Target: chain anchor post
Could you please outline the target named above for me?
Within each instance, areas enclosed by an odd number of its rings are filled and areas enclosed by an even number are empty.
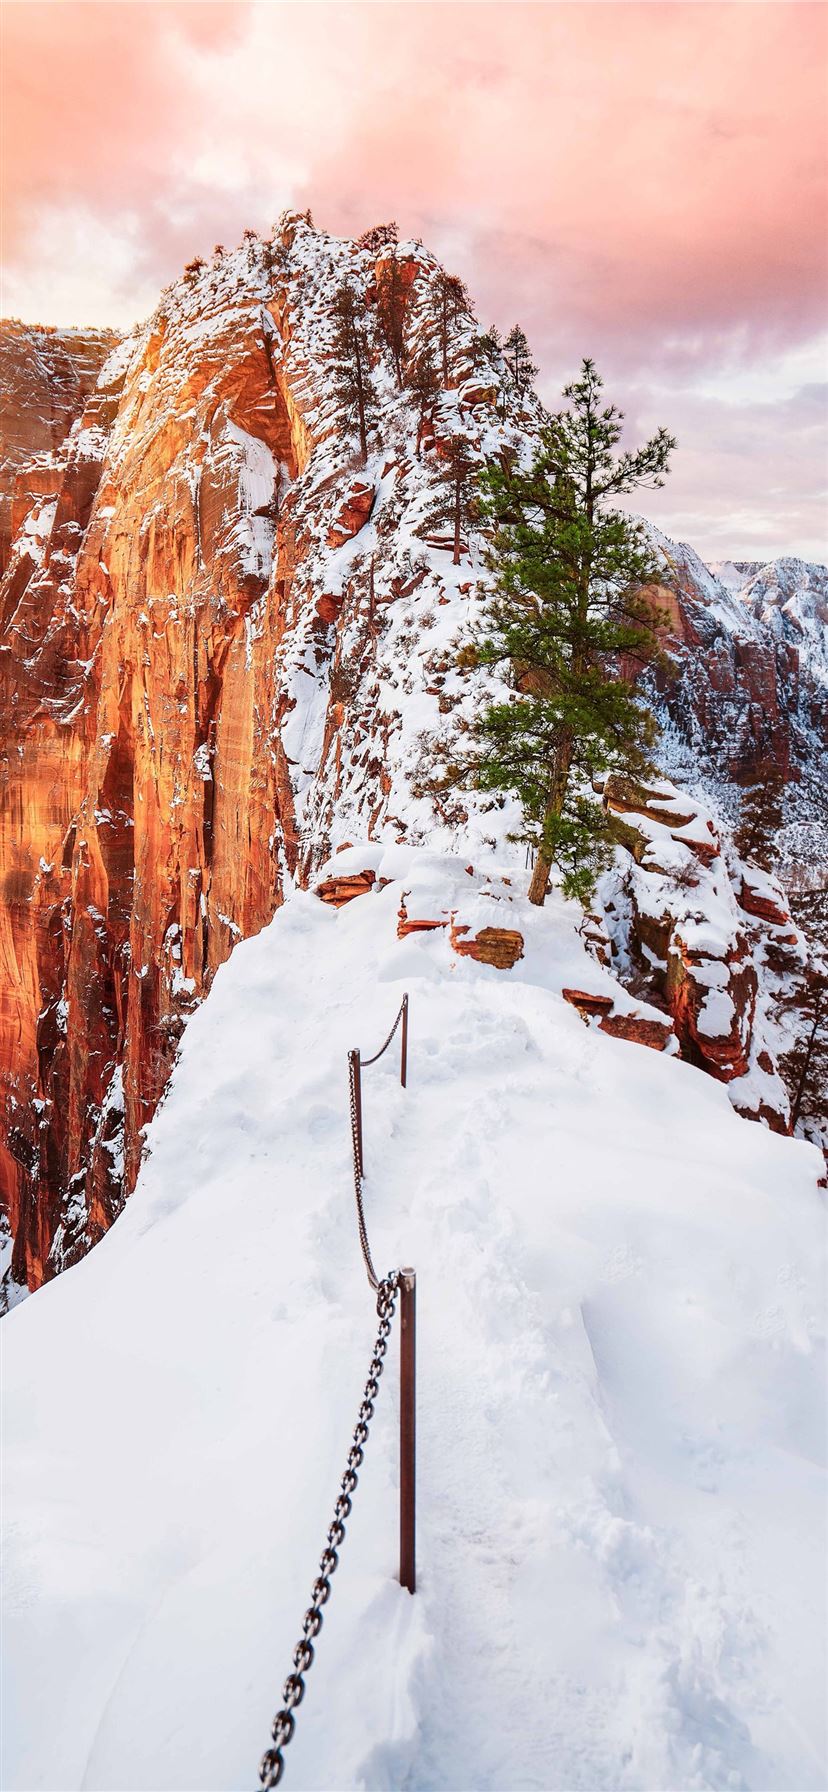
[[[358,1174],[361,1179],[364,1175],[363,1131],[361,1081],[361,1057],[359,1048],[354,1048],[349,1053],[351,1077],[351,1087],[353,1110],[352,1118],[354,1127],[354,1136],[353,1140]]]
[[[400,1394],[400,1559],[399,1576],[400,1584],[413,1594],[416,1589],[415,1531],[416,1519],[416,1275],[413,1268],[401,1268],[399,1272],[400,1312],[400,1359],[401,1371]]]

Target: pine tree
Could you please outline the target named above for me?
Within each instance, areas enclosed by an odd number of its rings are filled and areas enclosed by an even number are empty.
[[[825,1122],[826,1089],[828,1085],[828,969],[824,960],[818,958],[807,967],[799,1002],[801,1028],[797,1044],[783,1060],[780,1067],[791,1096],[790,1132],[794,1133],[798,1127],[804,1135],[818,1141]]]
[[[338,289],[333,305],[335,325],[333,349],[336,366],[335,385],[338,398],[347,409],[350,419],[356,421],[363,466],[368,458],[368,430],[375,404],[375,395],[370,370],[369,324],[364,305],[355,293],[353,288],[346,280]]]
[[[475,465],[470,442],[466,435],[458,431],[442,446],[437,483],[432,489],[432,500],[426,516],[426,525],[444,524],[450,528],[452,535],[453,564],[460,564],[463,532],[475,517],[477,504],[476,482],[472,477]]]
[[[449,378],[449,349],[452,326],[456,326],[460,316],[469,311],[469,301],[467,289],[459,277],[447,274],[439,268],[429,284],[425,302],[426,313],[436,336],[442,373],[443,384],[447,386]]]
[[[362,249],[374,254],[380,253],[382,249],[396,244],[398,240],[398,228],[396,222],[392,220],[387,223],[377,225],[365,231],[357,240],[357,246]]]
[[[440,388],[439,381],[433,359],[429,349],[424,346],[413,358],[408,365],[406,374],[407,382],[418,410],[417,458],[419,458],[421,440],[426,413],[432,408]]]
[[[378,270],[377,281],[377,321],[382,336],[391,354],[398,385],[402,387],[405,334],[406,292],[399,260],[393,245],[391,255],[385,258]]]
[[[773,869],[775,844],[783,819],[786,782],[781,770],[771,767],[760,783],[745,788],[741,797],[738,825],[735,834],[735,843],[740,856],[758,865],[767,872]]]
[[[497,327],[493,325],[487,330],[480,333],[475,337],[473,347],[476,363],[485,358],[497,360],[503,357],[503,344]]]
[[[553,861],[561,867],[564,892],[585,901],[611,847],[613,822],[593,793],[593,779],[610,770],[645,771],[654,727],[623,668],[646,665],[658,652],[657,630],[661,620],[645,589],[661,578],[642,526],[612,505],[612,500],[640,488],[663,485],[674,440],[663,428],[641,449],[615,454],[624,418],[614,406],[601,406],[602,382],[592,362],[585,360],[578,380],[564,391],[570,408],[550,418],[542,431],[537,456],[527,471],[515,463],[488,468],[483,476],[483,513],[494,530],[490,552],[493,592],[481,632],[461,656],[461,664],[506,664],[512,688],[506,700],[490,704],[477,721],[470,774],[481,790],[516,794],[523,808],[526,838],[538,848],[529,899],[543,904]]]
[[[515,325],[507,337],[503,346],[503,355],[513,383],[518,393],[522,397],[538,373],[538,368],[532,360],[526,335],[520,326]]]

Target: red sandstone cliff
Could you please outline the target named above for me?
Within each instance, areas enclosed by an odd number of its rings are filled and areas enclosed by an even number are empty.
[[[288,215],[271,243],[253,239],[168,289],[150,323],[114,350],[93,387],[91,377],[108,344],[88,339],[65,383],[75,396],[48,412],[41,383],[37,428],[18,428],[14,477],[45,454],[42,489],[30,470],[25,507],[13,511],[0,600],[0,844],[0,1186],[14,1239],[13,1278],[35,1285],[83,1253],[112,1222],[135,1179],[144,1128],[163,1092],[184,1023],[237,941],[266,924],[292,881],[308,882],[332,849],[350,839],[400,840],[484,853],[503,838],[509,817],[480,802],[436,808],[418,789],[424,742],[475,701],[476,678],[456,668],[457,635],[476,600],[482,546],[472,531],[455,566],[451,526],[440,526],[449,443],[461,433],[473,462],[518,446],[538,421],[537,401],[511,391],[504,369],[481,351],[473,319],[460,304],[452,324],[447,376],[424,418],[399,380],[387,340],[370,325],[375,403],[365,466],[334,381],[333,295],[347,276],[371,320],[390,284],[409,355],[430,331],[427,302],[440,267],[419,244],[371,253]],[[25,338],[10,334],[8,392],[26,390]],[[501,940],[491,962],[512,958]],[[457,950],[472,949],[461,926]]]
[[[58,461],[65,439],[95,387],[102,365],[118,338],[110,331],[55,330],[28,326],[13,320],[0,324],[0,578],[6,571],[12,542],[25,528],[26,520],[41,499],[51,500],[56,495]]]
[[[368,468],[362,471],[329,388],[333,291],[346,273],[372,306],[384,276],[383,258],[319,234],[292,217],[272,245],[253,240],[170,290],[148,325],[112,355],[52,466],[50,489],[15,536],[0,594],[3,844],[0,1179],[15,1243],[13,1275],[34,1285],[87,1248],[110,1223],[135,1178],[143,1130],[163,1090],[185,1019],[236,941],[263,926],[279,903],[286,879],[302,876],[356,811],[367,834],[393,811],[389,739],[400,727],[379,663],[383,608],[419,580],[401,518],[432,478],[408,447],[411,417],[378,334],[372,348],[381,403]],[[493,394],[470,391],[469,319],[452,347],[446,428],[461,404],[478,437]],[[400,253],[402,305],[412,314],[438,269],[432,257],[413,247]],[[366,524],[365,489],[385,499],[368,556],[351,554],[352,539]],[[435,405],[432,462],[438,457],[440,404]],[[499,440],[516,430],[514,418],[498,424]]]

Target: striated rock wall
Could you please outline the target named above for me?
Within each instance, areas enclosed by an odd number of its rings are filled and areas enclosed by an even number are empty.
[[[40,498],[54,497],[57,491],[56,464],[66,436],[95,387],[102,366],[118,339],[114,332],[47,329],[25,325],[14,320],[0,321],[0,578],[6,571],[13,540],[25,526],[26,517]]]
[[[793,921],[783,891],[775,879],[742,862],[707,808],[664,779],[645,785],[613,775],[603,785],[603,801],[610,812],[622,818],[628,845],[598,885],[597,900],[602,931],[610,946],[610,964],[627,988],[668,1014],[684,1057],[727,1085],[733,1105],[745,1116],[763,1121],[777,1131],[789,1130],[792,1095],[780,1068],[797,1032],[797,1003],[809,961],[806,939]]]
[[[745,786],[763,779],[792,785],[813,778],[815,747],[828,739],[828,570],[789,557],[763,567],[730,568],[728,584],[706,567],[693,550],[653,532],[668,570],[669,586],[660,596],[671,615],[670,659],[656,680],[656,695],[664,720],[676,729],[699,760],[726,780]]]
[[[235,943],[269,920],[289,881],[306,879],[351,824],[370,838],[385,827],[400,837],[417,822],[408,799],[420,714],[403,726],[402,695],[445,676],[446,645],[457,624],[457,571],[421,543],[442,486],[439,446],[462,423],[478,456],[517,437],[516,406],[493,417],[498,374],[487,368],[484,397],[466,393],[474,371],[472,318],[454,317],[448,379],[432,404],[430,450],[375,319],[378,258],[290,216],[270,244],[253,239],[169,289],[148,325],[112,353],[53,464],[51,492],[13,542],[0,592],[0,723],[3,745],[3,883],[0,913],[0,1183],[14,1243],[13,1280],[34,1286],[87,1249],[113,1220],[135,1179],[144,1129],[164,1089],[183,1024]],[[356,440],[331,378],[334,292],[347,276],[366,309],[375,398],[368,465],[360,466]],[[400,293],[411,354],[422,341],[436,260],[414,245],[399,249]],[[436,603],[451,608],[435,647],[411,658],[389,638],[420,630],[426,641]],[[434,825],[430,804],[421,803],[423,829]]]

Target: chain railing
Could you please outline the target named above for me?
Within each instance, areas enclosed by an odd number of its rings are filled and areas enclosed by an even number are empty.
[[[322,1610],[331,1594],[331,1577],[339,1565],[338,1552],[345,1535],[345,1521],[349,1517],[377,1395],[398,1295],[401,1313],[400,1482],[400,1581],[412,1594],[415,1590],[415,1389],[416,1277],[412,1268],[391,1271],[382,1281],[376,1277],[367,1234],[362,1193],[363,1172],[363,1147],[361,1069],[377,1062],[387,1049],[402,1021],[400,1081],[406,1087],[408,1036],[408,997],[406,993],[391,1030],[380,1050],[369,1059],[362,1061],[358,1047],[349,1052],[349,1093],[358,1230],[368,1280],[377,1297],[376,1305],[379,1323],[363,1397],[334,1512],[299,1640],[293,1654],[293,1670],[285,1680],[282,1696],[284,1702],[273,1721],[271,1732],[273,1743],[261,1759],[259,1777],[262,1788],[277,1788],[284,1774],[284,1752],[295,1732],[294,1712],[304,1697],[305,1677],[314,1660],[314,1642],[323,1624]]]
[[[363,1060],[359,1048],[352,1049],[348,1054],[350,1107],[355,1195],[359,1236],[368,1279],[372,1289],[377,1290],[379,1283],[371,1256],[365,1220],[362,1187],[364,1176],[363,1112],[362,1105],[362,1070],[378,1062],[392,1042],[399,1026],[402,1022],[400,1065],[400,1083],[405,1088],[407,1079],[408,1033],[408,1018],[409,998],[406,992],[391,1029],[380,1049],[372,1057]]]

